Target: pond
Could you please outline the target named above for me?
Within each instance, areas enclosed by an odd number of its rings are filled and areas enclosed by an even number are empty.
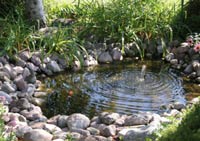
[[[160,61],[136,61],[130,60],[128,61],[120,62],[112,64],[107,64],[101,65],[83,70],[79,72],[66,72],[52,77],[46,78],[42,80],[46,87],[51,89],[47,98],[47,102],[43,109],[45,116],[50,117],[59,114],[64,114],[81,113],[85,114],[90,117],[94,116],[101,112],[105,111],[116,112],[124,114],[129,114],[136,113],[140,111],[163,112],[166,110],[166,106],[178,100],[184,100],[184,90],[182,84],[182,79],[171,70],[167,65]]]

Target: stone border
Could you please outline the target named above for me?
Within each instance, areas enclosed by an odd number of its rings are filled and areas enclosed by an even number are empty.
[[[109,141],[118,140],[122,137],[124,141],[132,141],[143,140],[150,135],[161,126],[161,123],[171,123],[165,116],[175,116],[181,112],[179,111],[187,106],[183,103],[175,102],[172,106],[173,109],[161,116],[157,114],[148,112],[131,115],[121,115],[117,113],[113,113],[103,112],[97,117],[90,119],[83,114],[75,113],[71,115],[57,115],[49,119],[42,114],[42,110],[38,105],[43,101],[39,97],[47,94],[40,89],[41,82],[36,78],[37,74],[53,75],[62,71],[69,67],[65,59],[54,54],[48,57],[44,57],[40,52],[31,52],[28,50],[23,50],[17,55],[16,55],[14,60],[6,56],[0,58],[0,79],[1,81],[0,100],[6,110],[5,114],[3,116],[3,120],[5,121],[6,125],[5,135],[8,136],[11,131],[15,132],[16,136],[23,141],[63,141],[67,138],[70,138],[76,141]],[[102,51],[102,48],[98,48],[101,50],[92,51],[88,49],[90,55],[85,58],[84,62],[84,66],[98,65],[98,62],[105,63],[115,61],[119,61],[123,59],[121,52],[117,46],[107,51]],[[74,63],[73,69],[76,70],[80,69],[80,62],[76,61]],[[166,58],[172,63],[174,58],[170,60],[168,55]],[[96,61],[94,54],[99,57]],[[195,99],[194,102],[199,100]]]

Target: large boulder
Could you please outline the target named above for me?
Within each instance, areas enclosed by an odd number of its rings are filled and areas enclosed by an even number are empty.
[[[104,112],[100,115],[100,119],[102,123],[109,125],[109,124],[113,124],[116,120],[120,118],[120,115],[117,113],[110,113]]]
[[[77,128],[84,129],[85,129],[89,126],[90,122],[89,118],[82,114],[76,113],[71,115],[67,118],[67,124],[69,129]]]
[[[147,124],[151,121],[153,117],[151,115],[145,114],[134,114],[136,115],[128,116],[125,120],[125,124],[124,122],[125,126],[143,125],[146,125]]]
[[[47,68],[51,70],[52,72],[57,73],[55,72],[60,72],[61,70],[57,62],[55,61],[51,61],[47,64]]]
[[[28,132],[24,134],[24,137],[22,141],[51,141],[53,137],[53,135],[52,135],[46,131],[41,129],[33,129],[33,130]]]
[[[98,57],[98,62],[101,63],[111,63],[113,61],[112,57],[109,52],[102,52]]]

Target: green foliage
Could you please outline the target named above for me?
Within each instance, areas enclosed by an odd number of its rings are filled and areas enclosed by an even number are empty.
[[[128,42],[133,41],[135,34],[143,40],[148,39],[157,38],[161,36],[168,37],[165,33],[169,33],[168,27],[175,12],[173,8],[170,9],[168,6],[172,4],[165,4],[165,1],[156,0],[146,0],[142,1],[134,0],[136,1],[128,0],[123,1],[119,0],[112,0],[105,2],[102,0],[95,0],[91,1],[81,1],[81,3],[77,2],[74,6],[75,15],[78,17],[78,25],[82,27],[80,31],[80,37],[96,36],[96,39],[103,41],[104,38],[109,39],[112,41],[121,41],[121,34],[124,32],[125,41]]]
[[[174,119],[172,124],[168,125],[158,134],[159,136],[157,139],[157,141],[196,141],[200,140],[200,103],[193,105],[191,109],[187,109],[183,114],[182,120],[180,122],[180,118],[178,119]]]
[[[5,111],[4,112],[3,106],[0,102],[0,141],[15,141],[16,139],[15,135],[12,133],[10,133],[6,138],[5,135],[5,131],[6,131],[4,127],[5,127],[4,122],[2,119],[2,116]]]
[[[83,57],[82,54],[87,55],[87,52],[81,44],[82,44],[82,42],[78,40],[74,33],[73,29],[72,27],[68,27],[64,28],[58,27],[59,28],[52,29],[52,31],[50,34],[50,35],[44,33],[40,34],[42,33],[36,34],[34,37],[33,35],[29,36],[29,40],[31,44],[30,47],[35,49],[39,49],[43,51],[45,53],[50,54],[57,53],[61,56],[64,56],[69,61],[70,65],[73,61],[78,60],[82,62],[83,61]]]
[[[76,33],[75,33],[80,40],[88,40],[92,42],[102,42],[107,41],[107,43],[120,42],[123,44],[121,50],[124,54],[124,46],[126,43],[133,42],[135,43],[138,51],[141,58],[144,58],[145,52],[145,46],[144,42],[148,42],[151,40],[155,40],[155,41],[163,39],[166,41],[172,41],[173,37],[173,29],[171,28],[171,24],[174,20],[174,16],[180,11],[180,0],[173,0],[167,1],[161,0],[147,0],[141,1],[137,0],[131,1],[133,0],[105,0],[74,0],[73,2],[66,4],[67,2],[62,2],[58,4],[56,0],[53,0],[53,6],[45,6],[48,7],[55,7],[53,8],[47,8],[49,13],[53,14],[56,18],[71,18],[75,20],[74,28],[76,29]],[[49,0],[45,2],[50,4]],[[61,8],[57,8],[59,4]]]
[[[23,14],[23,10],[20,5],[17,6],[16,5],[14,11],[16,12],[5,15],[5,17],[1,18],[0,16],[0,25],[2,26],[0,29],[0,55],[4,55],[5,53],[9,55],[11,55],[18,52],[18,51],[23,49],[24,48],[28,48],[29,46],[28,41],[27,43],[27,38],[31,32],[34,32],[34,29],[27,25],[27,24],[24,19]]]
[[[1,6],[0,11],[0,17],[4,17],[12,13],[13,15],[17,15],[17,13],[15,13],[15,9],[20,5],[23,5],[24,0],[8,0],[10,1],[6,0],[0,0],[0,8]]]
[[[64,56],[69,59],[69,63],[70,63],[74,60],[82,60],[81,53],[82,52],[86,53],[85,49],[81,46],[81,41],[77,40],[76,34],[71,27],[62,28],[58,28],[55,33],[51,33],[52,35],[36,34],[37,30],[32,26],[31,26],[27,23],[25,18],[24,15],[24,10],[23,3],[19,3],[21,4],[17,4],[14,8],[14,12],[7,13],[7,14],[1,17],[0,18],[0,56],[7,54],[7,55],[11,56],[21,50],[28,48],[32,51],[36,50],[42,50],[49,54],[55,52],[59,53],[60,55]],[[55,7],[50,7],[55,10],[57,8],[55,4]],[[55,13],[51,13],[52,15],[51,19]],[[11,5],[6,6],[10,8]],[[57,12],[59,11],[55,11],[53,12]],[[47,4],[46,7],[48,6]],[[3,14],[5,13],[0,13]]]

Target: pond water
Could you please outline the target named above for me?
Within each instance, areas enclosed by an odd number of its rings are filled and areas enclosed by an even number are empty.
[[[43,80],[45,87],[51,89],[47,98],[47,102],[43,109],[44,113],[47,117],[50,117],[57,114],[63,114],[82,113],[87,115],[91,117],[101,112],[106,111],[116,112],[124,114],[130,114],[135,113],[139,111],[143,111],[162,112],[165,110],[163,107],[172,103],[178,99],[184,98],[184,90],[182,86],[182,79],[179,77],[162,62],[158,61],[151,61],[139,62],[130,60],[130,61],[101,65],[96,67],[88,68],[82,71],[73,73],[65,73]],[[146,70],[142,70],[142,66],[146,65]]]

